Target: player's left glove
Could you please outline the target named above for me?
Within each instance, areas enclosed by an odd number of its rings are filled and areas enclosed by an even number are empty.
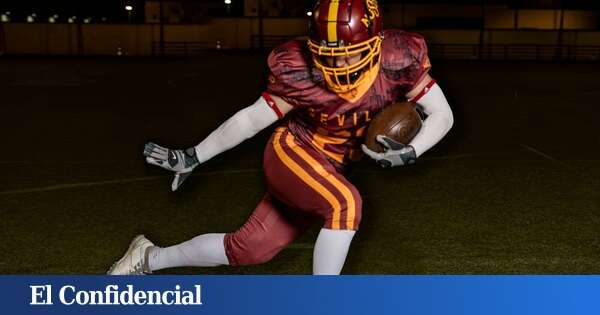
[[[193,147],[185,150],[171,150],[150,142],[145,145],[144,154],[148,163],[159,166],[165,169],[175,172],[175,177],[172,183],[172,191],[175,191],[191,174],[194,168],[200,164],[196,156],[195,150]]]
[[[364,153],[376,161],[380,166],[385,167],[402,166],[416,163],[417,156],[412,146],[403,144],[383,135],[377,135],[376,140],[385,147],[385,152],[379,153],[371,150],[364,144],[361,146]]]

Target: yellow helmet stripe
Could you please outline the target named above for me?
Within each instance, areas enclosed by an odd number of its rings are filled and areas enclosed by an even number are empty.
[[[329,7],[327,23],[328,21],[328,42],[337,42],[337,24],[339,5],[339,0],[331,0]]]

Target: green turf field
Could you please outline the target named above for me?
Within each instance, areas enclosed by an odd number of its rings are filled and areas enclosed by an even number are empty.
[[[170,175],[165,171],[145,164],[142,157],[143,144],[150,139],[167,146],[184,148],[195,144],[232,113],[254,101],[262,90],[265,74],[263,54],[233,53],[223,55],[211,54],[195,59],[124,59],[104,58],[80,59],[0,58],[0,274],[101,274],[123,254],[133,236],[143,232],[158,245],[170,245],[203,233],[232,231],[242,224],[264,192],[261,158],[268,131],[200,167],[178,192],[170,192]],[[446,139],[411,168],[382,170],[366,159],[358,164],[351,178],[364,196],[364,212],[361,228],[353,244],[344,272],[352,274],[520,274],[524,273],[579,274],[600,274],[600,90],[597,78],[600,64],[440,62],[434,62],[433,75],[444,89],[455,112],[455,126]],[[242,268],[172,269],[160,273],[310,274],[312,247],[319,225],[311,231],[267,264]]]

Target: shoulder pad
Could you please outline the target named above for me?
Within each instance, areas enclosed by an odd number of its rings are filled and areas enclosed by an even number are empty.
[[[387,80],[401,87],[406,91],[410,91],[427,73],[431,67],[430,61],[427,54],[427,47],[424,39],[421,35],[414,33],[406,32],[399,30],[386,30],[384,33],[384,39],[382,45],[381,67],[384,75]]]
[[[415,63],[424,64],[425,62],[429,62],[427,56],[427,47],[424,38],[419,34],[407,32],[399,30],[386,30],[384,33],[384,39],[382,45],[382,67],[383,67],[389,70],[400,70],[410,66]]]
[[[268,64],[270,71],[268,82],[267,91],[282,98],[294,106],[305,106],[310,105],[315,101],[311,98],[313,92],[312,88],[319,84],[323,81],[322,73],[312,66],[312,62],[311,57],[305,42],[294,40],[280,45],[271,52],[268,58]]]
[[[268,65],[271,73],[277,76],[290,71],[295,71],[308,70],[310,63],[310,56],[305,46],[307,45],[297,40],[291,40],[273,49],[268,58]]]

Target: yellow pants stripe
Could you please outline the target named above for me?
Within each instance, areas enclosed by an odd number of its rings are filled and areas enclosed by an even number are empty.
[[[286,136],[286,142],[292,149],[296,153],[312,167],[320,176],[324,178],[335,187],[339,190],[346,200],[347,206],[346,229],[354,229],[354,222],[356,210],[356,203],[353,195],[349,188],[343,183],[337,179],[334,175],[329,173],[321,164],[300,147],[290,145],[291,139],[291,135]],[[340,218],[340,213],[334,212],[334,218]]]
[[[280,142],[283,131],[277,131],[273,143],[275,151],[280,160],[297,176],[310,187],[322,196],[332,206],[334,213],[332,220],[332,229],[340,229],[340,219],[341,205],[335,196],[325,187],[311,176],[287,154],[281,146]],[[285,138],[287,145],[293,148],[295,145],[290,135]],[[337,218],[335,217],[337,212]]]

